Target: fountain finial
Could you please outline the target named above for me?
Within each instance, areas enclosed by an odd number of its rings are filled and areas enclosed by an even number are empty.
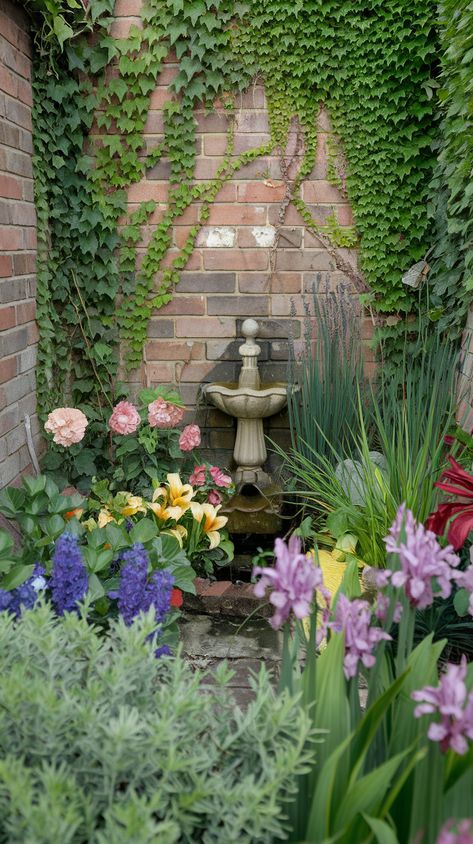
[[[256,320],[251,318],[244,319],[242,326],[242,334],[247,340],[250,338],[254,339],[257,335],[259,330],[259,326]]]
[[[249,387],[253,389],[259,389],[260,385],[260,377],[257,365],[257,359],[261,351],[260,346],[255,342],[255,338],[259,330],[259,326],[256,320],[250,318],[243,321],[242,328],[242,333],[245,338],[245,343],[239,347],[239,353],[242,357],[242,367],[239,379],[239,387]]]

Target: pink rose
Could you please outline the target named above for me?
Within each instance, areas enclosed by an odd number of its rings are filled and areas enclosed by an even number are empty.
[[[167,429],[175,427],[181,422],[184,415],[184,408],[176,405],[170,402],[165,401],[162,397],[158,397],[156,400],[148,405],[148,421],[151,427],[156,427],[162,429]]]
[[[53,441],[57,444],[67,447],[79,442],[83,439],[88,422],[86,417],[82,411],[74,408],[57,408],[49,414],[44,427],[47,432],[53,434]]]
[[[131,434],[135,432],[141,421],[140,416],[136,408],[132,403],[125,401],[120,401],[114,408],[108,424],[111,430],[115,433],[122,435]]]
[[[210,474],[215,484],[220,487],[227,487],[231,486],[232,482],[232,478],[224,473],[219,467],[214,466],[210,468]]]
[[[196,465],[193,472],[189,478],[189,483],[194,487],[198,487],[204,485],[206,480],[206,468],[205,464],[199,465],[201,466]]]
[[[181,434],[179,440],[179,446],[182,451],[188,452],[199,446],[201,442],[201,434],[199,426],[195,424],[185,426]]]
[[[217,491],[215,490],[211,490],[208,495],[208,502],[214,506],[217,506],[222,503],[223,498],[221,494]]]

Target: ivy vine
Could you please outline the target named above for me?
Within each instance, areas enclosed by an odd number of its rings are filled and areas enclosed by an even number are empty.
[[[168,301],[221,188],[247,161],[277,151],[286,192],[280,208],[279,225],[283,225],[288,204],[293,203],[303,220],[374,308],[382,312],[408,312],[416,305],[411,293],[401,282],[402,272],[425,253],[429,224],[426,206],[433,164],[432,144],[435,128],[432,74],[436,59],[435,4],[432,0],[373,0],[368,6],[356,0],[253,0],[146,0],[141,27],[133,27],[126,39],[113,39],[109,33],[114,0],[54,0],[67,27],[52,43],[55,24],[44,14],[37,26],[39,44],[34,69],[34,118],[36,197],[38,212],[38,318],[40,330],[38,385],[42,413],[67,399],[85,406],[91,394],[103,412],[116,395],[119,339],[125,342],[128,367],[139,366],[151,313]],[[323,226],[315,222],[302,187],[314,168],[317,152],[319,114],[323,102],[335,130],[329,137],[329,179],[351,200],[357,227],[341,227],[334,211]],[[256,76],[263,78],[269,105],[271,142],[236,157],[233,148],[234,98]],[[212,108],[216,98],[224,104],[228,119],[227,150],[214,179],[196,182],[196,112]],[[137,248],[157,203],[145,201],[129,214],[126,191],[163,158],[171,163],[167,207],[137,268]],[[151,96],[169,51],[175,53],[178,69],[164,107],[163,140],[149,150],[143,137]],[[198,205],[199,218],[180,251],[172,251],[172,228],[191,203]],[[361,273],[346,262],[338,247],[351,248],[361,243]],[[296,135],[295,152],[287,153],[290,134]],[[87,38],[84,30],[94,27],[94,40]]]
[[[438,150],[438,161],[432,185],[436,246],[432,259],[432,292],[431,303],[434,318],[439,318],[439,326],[455,336],[463,330],[467,313],[473,299],[473,68],[472,56],[473,44],[473,7],[471,3],[454,0],[442,0],[439,7],[442,66],[439,94],[442,109],[441,138]]]

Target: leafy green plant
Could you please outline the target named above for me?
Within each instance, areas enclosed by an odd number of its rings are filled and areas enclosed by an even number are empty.
[[[269,842],[284,837],[285,802],[294,792],[296,777],[305,771],[310,730],[309,719],[288,694],[276,698],[264,669],[253,682],[255,697],[245,712],[235,708],[228,684],[232,672],[222,664],[210,685],[199,671],[192,671],[181,658],[155,660],[153,644],[146,639],[154,626],[152,617],[143,617],[128,628],[121,622],[113,622],[108,636],[99,636],[97,631],[74,613],[57,620],[47,606],[40,606],[15,624],[5,613],[0,614],[1,661],[0,720],[0,824],[4,838],[45,844],[53,839],[68,844],[123,842],[177,844],[187,842]]]
[[[473,165],[473,121],[471,107],[471,90],[473,71],[470,59],[472,43],[473,11],[469,3],[443,0],[439,5],[439,25],[441,70],[438,82],[438,99],[441,113],[440,138],[437,147],[438,158],[431,187],[431,199],[435,228],[435,249],[432,260],[432,305],[443,329],[456,336],[463,330],[472,295],[473,283],[473,253],[471,246],[473,227],[471,176]]]
[[[79,494],[67,495],[62,494],[52,479],[44,475],[36,477],[23,477],[21,487],[7,487],[0,491],[0,512],[8,519],[16,523],[22,534],[22,550],[14,559],[10,558],[11,545],[7,542],[6,548],[7,557],[2,568],[1,588],[13,588],[31,575],[33,565],[38,562],[42,563],[49,559],[53,549],[55,540],[63,533],[76,510],[83,506],[84,498]],[[7,561],[13,564],[6,569]]]
[[[309,507],[325,515],[328,532],[337,540],[345,533],[354,534],[358,540],[360,557],[370,565],[381,566],[385,557],[383,540],[400,504],[404,501],[422,523],[434,509],[438,494],[434,484],[445,463],[446,450],[445,439],[455,418],[456,400],[455,390],[458,356],[455,344],[444,344],[438,335],[437,340],[423,348],[413,361],[405,359],[403,367],[388,381],[382,379],[372,396],[369,416],[360,395],[358,402],[358,432],[354,437],[352,451],[336,450],[327,439],[321,455],[309,440],[297,445],[286,459],[286,466],[295,477],[299,493]],[[356,462],[348,461],[355,476],[357,491],[363,494],[354,499],[348,477],[341,469],[344,460],[354,457]],[[373,461],[373,446],[382,449],[381,465]]]
[[[301,354],[296,357],[293,340],[291,344],[292,360],[291,380],[300,386],[300,390],[289,390],[288,395],[288,408],[293,450],[303,454],[308,461],[317,460],[316,454],[331,459],[334,453],[353,453],[359,425],[359,391],[364,380],[362,348],[359,325],[359,308],[353,304],[353,298],[343,286],[334,293],[329,292],[329,279],[325,279],[325,287],[319,274],[310,299],[305,301],[304,342]]]

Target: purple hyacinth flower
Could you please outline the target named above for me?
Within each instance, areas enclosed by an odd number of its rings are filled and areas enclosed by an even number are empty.
[[[274,629],[279,629],[288,618],[292,610],[296,618],[301,619],[309,615],[312,602],[316,588],[323,584],[322,572],[301,551],[301,539],[292,535],[287,545],[280,537],[275,542],[275,552],[276,562],[273,568],[254,567],[253,574],[262,576],[254,588],[254,594],[258,597],[264,597],[267,587],[273,588],[269,599],[275,608],[274,616],[270,619],[270,623]]]
[[[468,749],[467,739],[473,739],[473,690],[468,695],[465,681],[467,674],[467,658],[463,655],[459,665],[449,664],[437,687],[428,686],[411,694],[412,699],[420,703],[415,709],[414,713],[415,717],[420,717],[425,714],[432,714],[436,713],[440,715],[440,721],[432,722],[428,730],[428,737],[433,741],[439,742],[441,750],[445,752],[450,748],[460,755],[464,755]]]
[[[371,668],[375,663],[374,647],[382,640],[390,640],[391,636],[380,628],[371,626],[371,610],[368,602],[361,599],[350,600],[341,593],[338,598],[335,615],[335,620],[328,625],[336,632],[343,632],[345,636],[344,672],[347,680],[356,676],[360,660],[366,668]]]
[[[391,577],[391,584],[396,587],[403,587],[411,605],[420,609],[430,606],[437,595],[448,598],[452,590],[452,581],[456,576],[455,568],[459,565],[459,557],[455,554],[451,545],[442,548],[438,542],[435,534],[416,522],[411,511],[403,505],[399,509],[395,521],[391,527],[385,541],[388,553],[398,554],[400,562],[400,570],[394,572]]]
[[[52,601],[56,611],[59,615],[76,610],[78,603],[85,597],[88,587],[88,577],[77,538],[71,534],[66,532],[57,539],[52,562],[52,572],[49,584],[52,595]]]
[[[147,613],[153,606],[157,625],[161,625],[171,608],[171,598],[175,577],[167,570],[156,570],[148,581],[148,570],[149,560],[148,555],[143,545],[136,542],[131,548],[122,554],[122,565],[119,588],[117,592],[109,593],[110,597],[118,599],[118,609],[128,627],[141,612]],[[170,653],[169,647],[164,644],[157,647],[155,654],[157,658]],[[148,639],[159,641],[160,631],[158,629],[149,635]]]
[[[458,822],[454,819],[450,819],[442,828],[435,844],[473,844],[473,821],[469,819],[465,819]]]
[[[47,583],[44,577],[45,571],[43,567],[37,563],[34,568],[32,576],[19,586],[11,590],[6,590],[0,589],[0,611],[5,611],[17,618],[21,615],[23,609],[33,609],[37,599],[38,593],[46,587]]]
[[[144,546],[140,543],[136,543],[121,555],[122,565],[118,592],[110,593],[110,598],[118,597],[118,608],[127,626],[131,625],[134,619],[143,608],[147,584],[148,556]]]

